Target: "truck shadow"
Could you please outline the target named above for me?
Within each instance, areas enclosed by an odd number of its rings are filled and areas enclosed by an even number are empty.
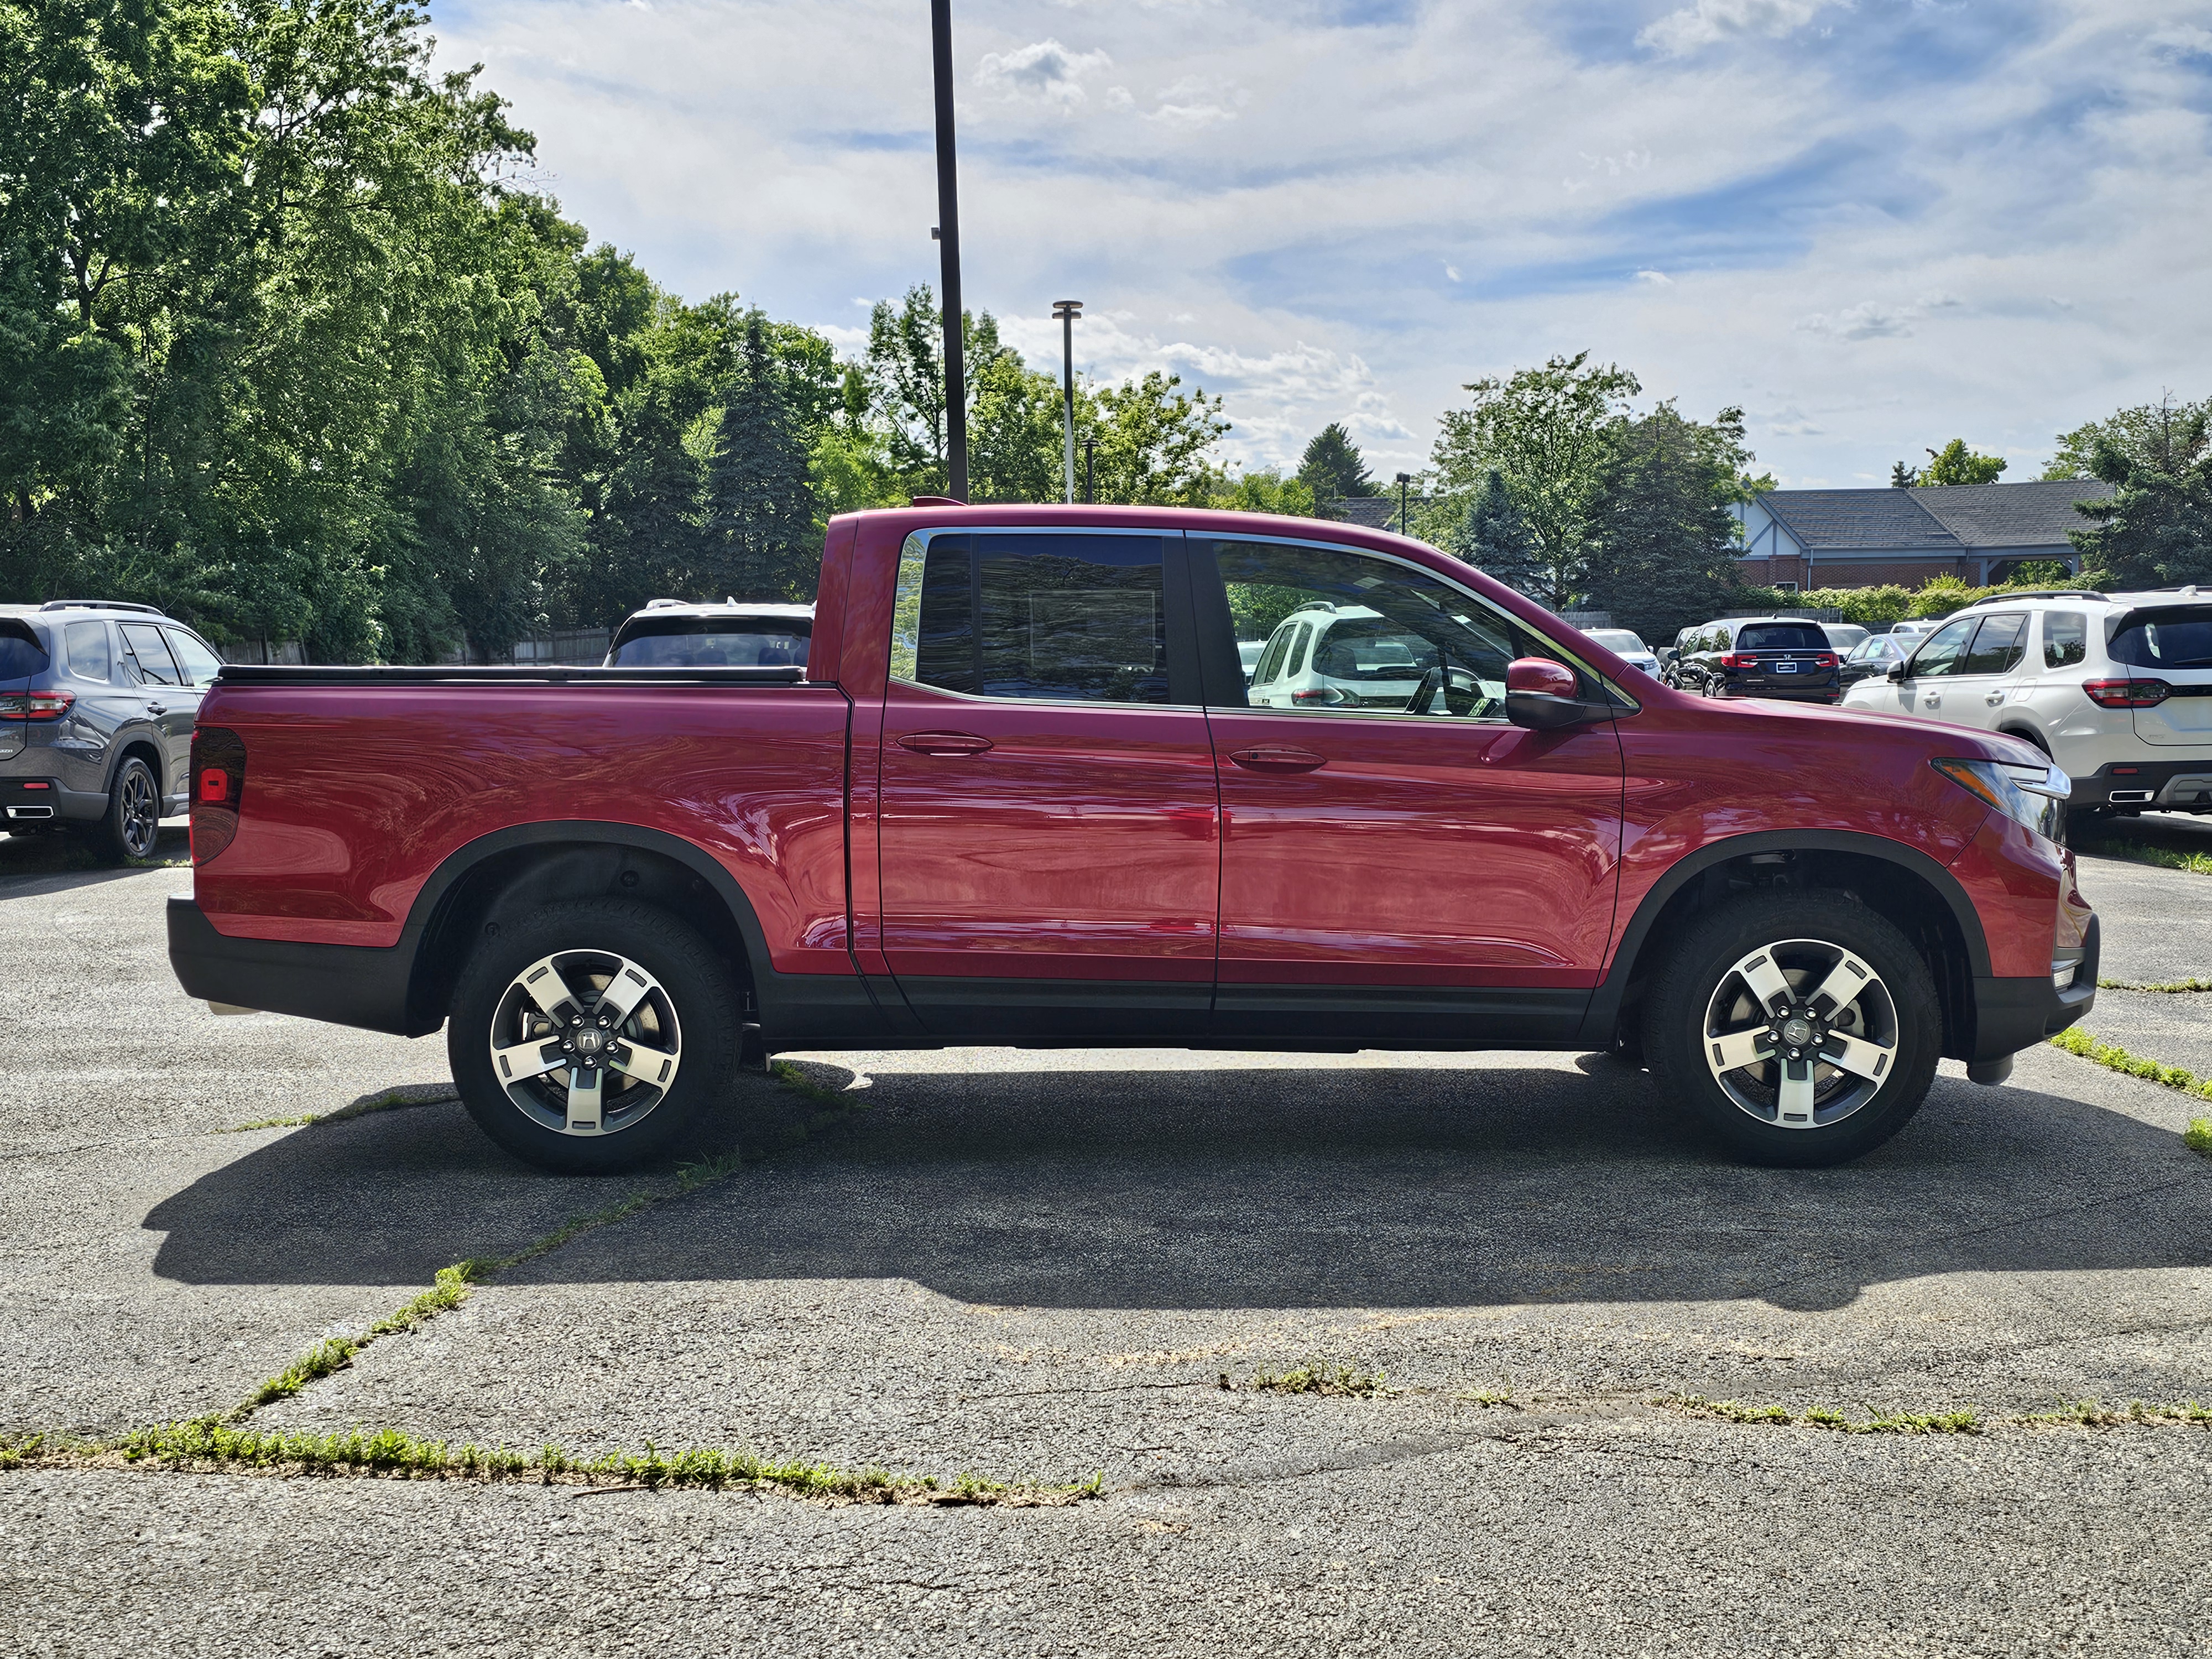
[[[70,890],[142,874],[158,866],[184,863],[190,859],[189,832],[179,819],[165,823],[149,860],[136,865],[115,866],[102,863],[87,842],[72,834],[49,832],[31,836],[9,835],[0,840],[0,899]]]
[[[1584,1067],[1345,1066],[890,1074],[848,1097],[867,1105],[827,1134],[571,1243],[515,1271],[516,1279],[581,1283],[795,1279],[902,1279],[975,1304],[1087,1308],[1404,1307],[1743,1298],[1806,1310],[1846,1305],[1868,1285],[1942,1273],[2149,1268],[2212,1265],[2212,1170],[2170,1133],[2082,1102],[2023,1089],[1982,1090],[1945,1078],[1904,1135],[1856,1166],[1784,1172],[1733,1165],[1666,1112],[1643,1074],[1595,1059]],[[456,1105],[434,1105],[311,1128],[270,1143],[156,1206],[143,1224],[166,1232],[155,1271],[194,1284],[411,1282],[460,1257],[510,1254],[562,1213],[607,1203],[620,1182],[564,1183],[517,1165],[489,1145]],[[692,1152],[727,1151],[734,1124],[721,1123]],[[627,1184],[669,1188],[665,1173]]]

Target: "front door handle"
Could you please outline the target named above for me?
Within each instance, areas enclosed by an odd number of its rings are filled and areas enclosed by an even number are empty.
[[[1985,702],[1991,707],[2000,706],[2005,700],[2006,692],[2001,690],[1985,693]]]
[[[147,711],[149,714],[157,716],[164,714],[167,712],[167,705],[156,702],[149,702],[147,706]]]
[[[904,735],[896,740],[899,746],[915,753],[935,756],[960,756],[978,755],[989,750],[994,746],[989,739],[976,734],[955,732],[925,732]]]
[[[1301,773],[1314,770],[1325,764],[1325,757],[1299,747],[1280,744],[1256,746],[1231,752],[1229,757],[1235,763],[1247,769],[1266,773]]]

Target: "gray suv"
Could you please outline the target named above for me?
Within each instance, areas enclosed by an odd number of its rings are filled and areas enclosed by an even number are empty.
[[[192,631],[152,607],[114,602],[57,600],[40,606],[0,605],[0,802],[13,835],[72,828],[86,833],[102,856],[117,862],[152,854],[161,817],[185,810],[191,742],[199,702],[222,665],[218,655]]]

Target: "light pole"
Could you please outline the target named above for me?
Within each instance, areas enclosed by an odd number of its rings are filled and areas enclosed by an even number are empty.
[[[1412,477],[1407,473],[1401,471],[1395,475],[1395,481],[1400,488],[1401,496],[1400,527],[1401,534],[1410,535],[1409,520],[1407,512],[1407,494]]]
[[[1065,439],[1064,450],[1065,500],[1071,504],[1075,501],[1075,465],[1074,406],[1073,391],[1072,345],[1073,322],[1081,315],[1083,301],[1073,300],[1055,301],[1052,316],[1063,323],[1063,385]]]
[[[963,502],[969,493],[962,302],[958,234],[950,0],[932,0],[932,16],[939,223],[934,233],[941,243],[947,494]]]
[[[1099,440],[1095,435],[1085,437],[1082,441],[1085,455],[1085,502],[1089,503],[1095,502],[1095,456]]]

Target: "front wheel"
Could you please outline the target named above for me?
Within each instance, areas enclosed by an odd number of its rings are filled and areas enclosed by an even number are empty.
[[[596,1174],[627,1168],[663,1155],[726,1087],[737,1065],[739,1018],[738,993],[721,959],[696,933],[667,912],[623,899],[593,899],[551,905],[487,932],[456,988],[448,1027],[449,1057],[461,1101],[482,1129],[516,1156],[557,1173]]]
[[[1648,1061],[1662,1086],[1745,1161],[1792,1167],[1830,1166],[1865,1154],[1898,1133],[1918,1109],[1932,1082],[1942,1039],[1936,992],[1928,965],[1894,926],[1847,893],[1770,890],[1746,896],[1694,923],[1667,962],[1646,1004],[1643,1044]]]
[[[159,838],[161,793],[150,767],[135,756],[125,759],[114,775],[106,812],[96,826],[91,841],[97,856],[105,863],[119,864],[151,856]]]

